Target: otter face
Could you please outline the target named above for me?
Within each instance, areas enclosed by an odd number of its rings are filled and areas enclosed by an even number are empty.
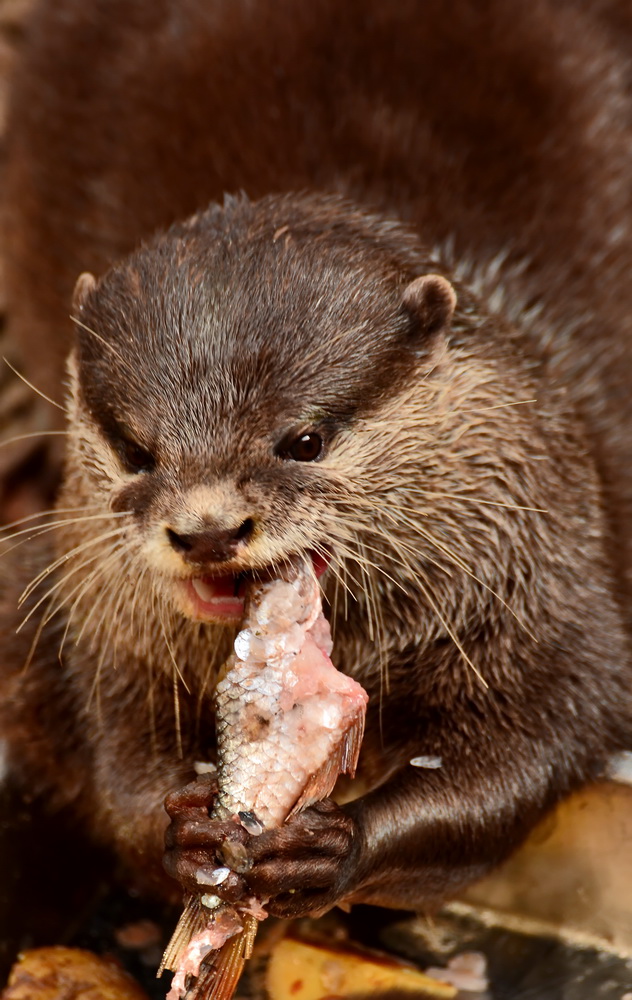
[[[235,622],[242,618],[244,582],[248,575],[266,572],[294,553],[310,552],[318,573],[343,549],[354,529],[353,493],[359,490],[367,458],[356,444],[364,421],[427,363],[436,334],[450,322],[455,296],[446,280],[435,275],[413,280],[418,266],[406,233],[356,212],[335,199],[271,198],[257,204],[231,200],[163,236],[110,271],[100,282],[82,275],[75,293],[76,344],[70,363],[72,441],[88,494],[113,511],[129,513],[129,542],[165,597],[185,616],[200,621]]]

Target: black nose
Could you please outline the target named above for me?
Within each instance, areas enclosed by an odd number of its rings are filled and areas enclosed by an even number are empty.
[[[186,561],[201,564],[228,561],[234,557],[240,542],[245,541],[250,537],[254,529],[254,521],[249,517],[236,528],[213,527],[208,526],[202,531],[194,533],[182,534],[177,533],[170,528],[166,529],[167,535],[173,548],[181,554]]]

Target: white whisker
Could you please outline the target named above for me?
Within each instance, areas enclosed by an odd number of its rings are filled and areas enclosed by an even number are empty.
[[[3,356],[2,360],[6,363],[13,373],[33,391],[47,402],[65,413],[64,407],[49,397],[36,387],[10,363],[7,358]]]

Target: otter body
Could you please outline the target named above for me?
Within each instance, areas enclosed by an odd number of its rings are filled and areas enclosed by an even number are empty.
[[[165,795],[171,791],[168,869],[188,889],[231,830],[210,820],[204,791],[177,791],[213,753],[212,686],[235,633],[243,578],[301,551],[320,561],[334,634],[334,663],[363,683],[371,698],[359,780],[346,805],[311,808],[281,829],[249,840],[248,886],[280,915],[320,911],[341,900],[430,907],[501,861],[553,803],[593,775],[629,740],[632,688],[628,629],[632,580],[632,471],[630,159],[629,18],[622,4],[456,4],[447,18],[441,3],[159,2],[60,3],[38,7],[16,89],[9,146],[9,280],[13,337],[23,348],[27,375],[58,395],[64,355],[70,350],[67,455],[55,526],[28,541],[28,558],[2,569],[3,728],[14,773],[25,788],[59,808],[69,808],[146,883],[169,895],[175,888],[161,870]],[[427,772],[408,764],[416,756],[441,757],[441,768]],[[18,594],[40,573],[20,612]]]

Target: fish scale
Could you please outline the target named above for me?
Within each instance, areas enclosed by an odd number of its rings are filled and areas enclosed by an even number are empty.
[[[217,687],[216,700],[218,715],[222,720],[218,727],[218,757],[221,762],[222,780],[214,815],[219,819],[226,819],[244,810],[253,811],[264,827],[269,828],[280,825],[288,815],[312,773],[312,761],[319,762],[329,757],[340,739],[341,710],[335,714],[327,731],[310,730],[310,747],[302,757],[296,751],[305,738],[306,705],[298,704],[282,713],[278,708],[282,690],[288,689],[283,677],[290,668],[276,663],[265,666],[256,673],[260,682],[256,690],[242,694],[244,682],[250,679],[253,666],[237,662]],[[249,708],[255,717],[265,718],[260,739],[246,738],[251,728],[243,718]]]

